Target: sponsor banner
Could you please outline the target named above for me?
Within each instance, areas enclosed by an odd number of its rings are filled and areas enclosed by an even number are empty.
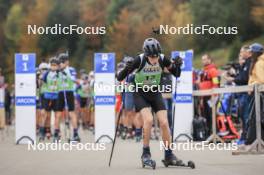
[[[192,103],[192,94],[178,94],[177,96],[174,96],[174,102],[179,103]],[[175,98],[176,97],[176,100]]]
[[[26,54],[28,53],[16,53],[15,56],[15,95],[16,95],[15,99],[16,109],[15,107],[16,119],[16,143],[21,144],[26,144],[30,142],[36,142],[36,73],[35,75],[36,54],[32,53]]]
[[[115,96],[96,96],[95,99],[95,105],[115,105]]]
[[[185,140],[189,138],[187,137],[179,137],[182,136],[187,136],[191,137],[192,124],[193,114],[193,100],[192,93],[193,89],[192,68],[193,51],[192,50],[189,50],[185,51],[173,51],[171,54],[172,58],[176,58],[174,57],[179,56],[183,59],[183,64],[181,68],[182,70],[181,77],[177,78],[177,82],[176,84],[176,79],[174,77],[173,84],[173,99],[173,103],[175,110],[174,117],[174,140],[177,136],[179,140]]]
[[[16,97],[16,106],[35,106],[36,104],[36,97],[35,96],[33,97],[29,97],[25,96],[27,97]]]
[[[94,62],[95,82],[94,86],[95,96],[95,141],[98,142],[104,142],[102,143],[112,142],[114,138],[115,122],[115,89],[113,88],[115,84],[115,53],[94,53]]]

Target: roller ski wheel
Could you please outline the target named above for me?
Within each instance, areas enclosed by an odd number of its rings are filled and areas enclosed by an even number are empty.
[[[183,161],[179,159],[177,159],[175,155],[171,155],[173,156],[167,158],[163,160],[162,161],[165,167],[174,166],[184,167],[188,167],[192,169],[196,168],[195,167],[195,165],[193,161],[188,161],[187,164],[183,163]]]
[[[156,168],[156,164],[155,160],[153,160],[151,159],[151,155],[149,154],[143,154],[141,158],[142,164],[142,168],[145,168],[146,166],[151,167],[154,171]]]
[[[188,164],[188,167],[192,168],[190,169],[195,169],[195,163],[192,161],[188,161],[187,166]]]

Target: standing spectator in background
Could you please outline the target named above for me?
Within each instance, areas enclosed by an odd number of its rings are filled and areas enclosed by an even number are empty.
[[[264,48],[261,44],[257,43],[253,43],[255,44],[250,45],[250,50],[252,53],[252,58],[251,66],[249,72],[249,80],[248,84],[251,85],[260,84],[264,84],[264,56],[263,51],[264,53]],[[247,134],[245,144],[247,145],[253,143],[253,142],[256,138],[256,114],[255,112],[251,112],[249,117],[248,122]],[[261,114],[262,130],[261,128],[262,140],[264,137],[264,121],[263,110],[264,110],[261,106]],[[249,111],[254,111],[255,106],[254,103],[250,103],[249,107]],[[254,100],[254,93],[251,93],[250,97],[250,101]],[[263,105],[264,96],[263,98],[263,93],[261,95],[261,99]]]
[[[234,84],[238,86],[246,85],[248,84],[249,76],[249,72],[251,64],[251,58],[252,54],[250,50],[249,46],[246,45],[242,47],[239,54],[239,65],[237,73],[235,77],[227,76],[229,77],[224,77],[227,81],[236,83]],[[237,94],[239,106],[238,114],[241,118],[242,122],[242,131],[241,136],[237,143],[239,145],[243,144],[245,143],[246,135],[246,128],[248,119],[249,111],[248,104],[249,96],[247,92],[243,92],[238,94]]]
[[[255,44],[250,45],[250,50],[252,53],[252,59],[251,66],[249,72],[249,80],[248,84],[250,85],[257,84],[264,84],[264,54],[263,56],[264,49],[262,45],[257,43],[253,43]]]
[[[6,82],[5,87],[5,103],[4,108],[5,106],[5,111],[6,125],[11,125],[12,121],[11,120],[11,95],[9,89],[8,85],[9,86]]]
[[[0,96],[1,96],[0,107],[0,129],[3,129],[5,126],[5,118],[4,103],[4,93],[2,90]],[[0,88],[1,90],[4,89],[4,77],[2,75],[2,70],[0,67]]]
[[[219,87],[219,82],[218,71],[215,65],[216,64],[213,64],[211,56],[207,54],[203,55],[202,57],[203,71],[198,78],[196,82],[198,85],[199,90],[206,90]],[[212,113],[211,108],[209,105],[209,101],[210,103],[211,96],[203,96],[200,101],[201,105],[204,108],[201,110],[202,116],[204,116],[205,117],[207,121],[207,125],[209,129],[209,134],[211,133],[212,123]]]
[[[2,74],[2,68],[0,68],[0,87],[1,89],[4,85],[5,81],[4,80],[4,76]]]

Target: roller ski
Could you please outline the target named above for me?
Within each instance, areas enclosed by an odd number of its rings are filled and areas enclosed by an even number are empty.
[[[151,154],[149,153],[143,153],[141,157],[142,165],[143,168],[145,168],[145,166],[149,166],[150,167],[154,170],[156,167],[156,162],[155,161],[151,159]]]
[[[190,161],[189,160],[187,164],[183,163],[183,161],[179,159],[172,153],[172,155],[171,153],[168,157],[167,155],[163,161],[162,159],[162,163],[163,163],[165,167],[174,166],[184,167],[188,167],[192,169],[196,168],[195,167],[195,166],[194,162]]]
[[[77,135],[75,135],[72,139],[68,139],[69,144],[70,143],[74,142],[73,143],[77,142],[81,142],[81,140],[79,136]]]

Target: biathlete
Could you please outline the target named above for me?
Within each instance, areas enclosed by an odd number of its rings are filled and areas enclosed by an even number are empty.
[[[84,129],[88,128],[89,122],[90,121],[88,111],[88,98],[90,94],[90,86],[88,81],[88,77],[89,78],[87,74],[82,74],[81,77],[81,79],[78,86],[77,87],[76,91],[80,98],[79,100],[80,104],[80,111],[82,122],[83,129]]]
[[[78,132],[78,121],[77,116],[75,112],[75,99],[74,94],[75,88],[76,78],[74,75],[75,72],[73,68],[69,67],[69,58],[68,54],[63,53],[58,56],[58,57],[60,64],[60,68],[58,82],[58,97],[56,105],[57,109],[57,113],[56,118],[59,120],[61,118],[63,110],[66,108],[69,113],[70,118],[73,129],[73,135],[70,141],[80,141],[80,138]],[[57,127],[56,126],[54,136],[54,140],[58,140],[59,138],[58,139],[59,128]]]
[[[149,144],[153,119],[151,108],[155,112],[157,117],[159,121],[160,127],[162,131],[162,137],[165,147],[165,158],[163,161],[164,164],[171,165],[176,165],[182,166],[182,160],[178,159],[173,153],[169,146],[171,143],[171,135],[167,118],[167,113],[166,108],[164,104],[161,92],[158,91],[160,83],[161,74],[166,67],[172,75],[173,74],[176,78],[180,76],[181,72],[182,59],[178,57],[172,61],[166,57],[161,53],[161,48],[160,44],[155,38],[149,38],[144,41],[143,48],[143,53],[139,55],[134,59],[128,60],[124,69],[119,72],[117,76],[117,80],[120,81],[124,80],[128,75],[136,70],[134,84],[137,89],[134,93],[134,100],[136,112],[140,112],[144,122],[143,127],[143,152],[141,158],[143,168],[144,166],[150,166],[155,170],[156,162],[151,159],[151,154]],[[145,87],[149,87],[147,93]]]
[[[45,87],[45,91],[43,93],[43,102],[44,114],[42,117],[40,129],[40,140],[44,140],[45,138],[45,125],[47,117],[51,115],[51,111],[54,111],[56,114],[56,104],[58,96],[58,72],[59,62],[57,58],[56,57],[52,57],[49,62],[50,64],[50,70],[46,71],[42,78],[43,84],[41,84]],[[58,120],[55,120],[55,128],[57,127],[58,129],[59,125]]]

